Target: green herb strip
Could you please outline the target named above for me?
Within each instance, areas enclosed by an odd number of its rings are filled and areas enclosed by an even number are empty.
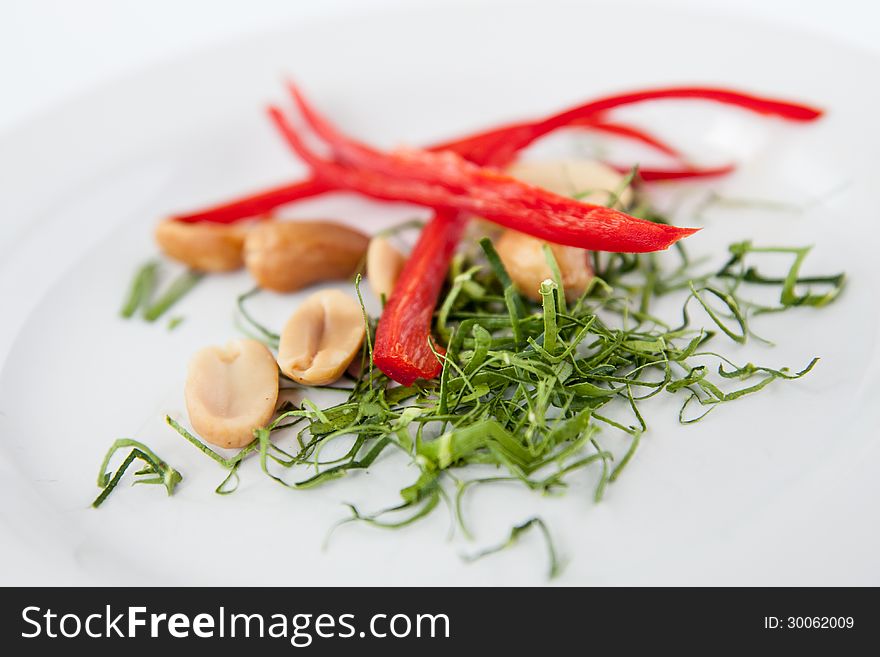
[[[115,441],[105,456],[100,467],[97,482],[102,491],[91,505],[96,508],[101,505],[118,485],[126,471],[135,460],[142,460],[146,466],[137,472],[134,484],[160,484],[165,486],[168,496],[172,495],[177,485],[182,479],[181,474],[162,460],[148,447],[142,443],[131,439],[120,439]],[[116,472],[111,474],[107,469],[116,452],[127,447],[132,448]]]
[[[145,309],[143,315],[145,320],[149,322],[154,322],[162,316],[191,290],[203,277],[202,273],[191,271],[186,271],[177,277],[160,297],[157,301]]]
[[[158,267],[158,263],[154,261],[145,264],[137,270],[130,286],[130,290],[123,307],[120,312],[121,316],[125,318],[130,318],[142,307],[147,306],[155,288]]]
[[[148,322],[154,322],[161,317],[182,298],[203,278],[204,274],[190,270],[183,273],[176,278],[156,302],[152,301],[157,282],[159,262],[151,261],[139,267],[134,276],[127,297],[119,314],[124,318],[132,318],[140,308],[144,319]],[[176,317],[171,319],[168,326],[169,330],[173,330],[183,321],[183,317]]]

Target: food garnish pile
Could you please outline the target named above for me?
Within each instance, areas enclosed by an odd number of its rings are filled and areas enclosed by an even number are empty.
[[[287,146],[311,169],[308,178],[217,206],[162,221],[155,232],[160,250],[189,269],[154,301],[157,262],[146,264],[137,274],[122,313],[156,321],[206,274],[247,268],[257,285],[236,300],[247,337],[198,351],[191,360],[184,394],[189,421],[166,417],[168,425],[227,471],[216,493],[233,493],[241,464],[251,455],[269,478],[290,489],[314,487],[368,468],[387,452],[403,453],[414,480],[387,509],[367,511],[350,505],[350,518],[384,528],[399,528],[426,516],[442,503],[449,506],[463,535],[470,536],[461,500],[473,486],[513,481],[539,493],[558,492],[574,477],[591,477],[597,502],[633,458],[647,425],[641,406],[657,395],[677,396],[679,419],[684,425],[698,421],[720,405],[750,395],[779,380],[799,379],[815,367],[816,357],[791,370],[734,362],[720,353],[726,341],[744,343],[752,337],[751,321],[760,314],[827,305],[842,292],[844,275],[800,275],[810,247],[781,247],[749,242],[731,243],[724,266],[706,272],[682,242],[697,229],[672,226],[647,200],[652,182],[717,177],[733,171],[733,166],[705,168],[691,164],[672,146],[643,130],[614,120],[615,107],[666,99],[692,99],[732,105],[779,121],[810,122],[822,117],[819,109],[717,88],[664,88],[601,98],[537,120],[514,123],[422,149],[379,150],[342,134],[291,85],[299,122],[274,105],[268,113]],[[372,236],[331,221],[275,219],[275,209],[339,190],[386,202],[405,202],[431,209],[428,222],[410,222]],[[561,130],[598,132],[638,143],[673,159],[677,165],[664,169],[613,166],[594,160],[533,161],[519,156],[537,140]],[[103,503],[134,461],[143,462],[134,482],[162,484],[170,495],[183,476],[143,443],[126,439],[115,442],[101,466],[96,507]],[[248,299],[263,290],[292,293],[327,281],[350,281],[344,289],[323,287],[297,305],[284,327],[266,327],[248,310]],[[559,568],[549,529],[539,517],[518,523],[504,542],[475,554],[480,557],[512,545],[523,532],[535,527],[546,538],[552,577]],[[655,299],[668,296],[682,301],[673,319],[655,314]],[[755,259],[784,258],[786,276],[764,275]],[[608,431],[626,434],[629,447],[617,454],[602,445]],[[371,317],[363,301],[362,275],[383,310]],[[310,400],[311,390],[334,391],[339,403],[324,408]],[[322,450],[337,439],[350,446],[341,457],[324,460]],[[400,233],[419,231],[409,254],[398,246]],[[775,303],[756,300],[758,288],[776,288]],[[115,471],[108,467],[118,450],[132,449]]]

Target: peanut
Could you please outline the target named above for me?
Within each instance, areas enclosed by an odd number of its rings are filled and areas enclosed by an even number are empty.
[[[190,362],[185,388],[185,400],[191,424],[198,434],[208,442],[223,448],[240,448],[253,441],[253,430],[269,423],[276,407],[278,392],[278,368],[270,351],[261,343],[249,338],[231,342],[225,347],[208,347],[197,352]]]
[[[506,170],[508,174],[523,181],[563,196],[576,196],[583,202],[601,205],[605,205],[612,199],[612,195],[618,191],[624,177],[612,168],[600,162],[588,160],[562,160],[558,161],[527,161],[515,163]],[[625,205],[632,201],[632,191],[628,188],[620,194],[619,201]]]
[[[624,179],[622,175],[600,162],[571,160],[573,161],[527,162],[517,163],[508,168],[507,173],[519,179],[561,195],[572,196],[590,192],[579,199],[583,201],[596,204],[608,204]],[[505,230],[497,240],[495,245],[501,259],[520,292],[533,300],[540,301],[539,284],[553,276],[543,250],[544,241],[513,230]],[[592,272],[586,251],[580,248],[548,243],[558,264],[566,296],[570,300],[575,299],[583,293],[592,278]],[[627,205],[632,199],[631,190],[627,189],[620,194],[619,201]]]
[[[553,276],[543,249],[544,241],[514,230],[505,230],[495,244],[496,249],[512,280],[520,292],[529,298],[538,301],[542,300],[539,289],[542,282]],[[592,278],[592,271],[589,263],[587,251],[579,248],[548,243],[559,268],[567,300],[577,299],[584,291]]]
[[[323,221],[291,222],[266,223],[256,227],[247,234],[244,247],[244,258],[246,266],[260,287],[280,292],[290,292],[324,281],[342,279],[352,276],[363,260],[370,239],[361,232],[336,223]]]
[[[370,242],[367,250],[366,261],[367,276],[370,287],[378,299],[384,296],[386,300],[390,297],[398,277],[406,261],[405,256],[384,237],[374,237]]]
[[[306,385],[326,385],[338,380],[357,355],[365,335],[364,317],[360,306],[353,298],[338,290],[329,289],[317,292],[304,301],[288,320],[281,333],[278,355],[278,364],[282,372],[293,380]]]
[[[161,250],[170,257],[183,263],[196,270],[208,272],[222,272],[236,270],[243,266],[243,249],[247,228],[240,225],[227,225],[207,222],[193,223],[185,223],[169,219],[161,222],[155,230],[155,238]]]

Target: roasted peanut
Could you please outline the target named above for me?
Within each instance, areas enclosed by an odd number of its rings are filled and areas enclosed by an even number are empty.
[[[495,247],[502,261],[516,286],[522,294],[536,301],[541,301],[539,287],[543,281],[553,276],[543,249],[544,241],[517,231],[505,230],[495,243]],[[559,267],[566,298],[570,300],[576,299],[584,292],[592,277],[592,273],[588,258],[588,252],[579,248],[548,243]]]
[[[225,347],[208,347],[197,352],[190,362],[185,389],[185,399],[191,424],[198,434],[208,442],[223,448],[239,448],[252,441],[254,429],[265,426],[271,419],[276,406],[278,394],[278,368],[270,351],[261,343],[249,338],[231,342]]]
[[[170,257],[183,263],[196,270],[208,272],[222,272],[238,269],[244,265],[243,249],[247,228],[240,225],[227,225],[207,222],[193,223],[185,223],[169,219],[161,222],[155,230],[155,238],[161,250]]]
[[[306,385],[325,385],[337,381],[358,353],[365,335],[364,317],[360,306],[353,298],[338,290],[331,290],[317,292],[304,301],[288,320],[281,333],[278,356],[278,364],[282,372],[293,380]]]
[[[618,191],[625,177],[613,169],[600,162],[589,160],[561,160],[553,161],[518,162],[508,168],[507,173],[515,178],[563,196],[577,196],[579,200],[589,203],[604,205],[608,203],[614,193]],[[625,205],[631,201],[632,193],[629,188],[620,194],[619,201]]]
[[[523,162],[512,165],[507,171],[511,176],[561,195],[572,196],[589,192],[579,199],[589,203],[606,204],[621,185],[623,178],[619,173],[602,163],[586,160],[538,162]],[[497,250],[512,279],[521,293],[537,301],[541,300],[539,289],[541,282],[553,276],[542,248],[545,241],[511,230],[505,230],[495,244]],[[567,298],[574,299],[582,294],[592,277],[592,273],[586,251],[580,248],[548,243],[558,264]],[[632,192],[628,189],[621,193],[620,201],[625,204],[631,201]]]
[[[280,292],[295,291],[319,282],[346,278],[352,276],[363,259],[369,243],[369,238],[358,231],[337,223],[320,221],[266,223],[258,226],[249,232],[245,241],[244,256],[246,266],[260,287]]]
[[[405,256],[384,237],[374,237],[370,241],[366,257],[366,264],[367,276],[370,287],[377,298],[389,298],[399,275],[406,261]]]

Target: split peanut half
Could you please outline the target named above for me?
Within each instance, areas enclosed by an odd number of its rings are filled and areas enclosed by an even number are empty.
[[[278,396],[278,367],[270,351],[260,342],[248,338],[230,342],[226,347],[208,347],[197,352],[190,362],[185,389],[185,399],[190,421],[196,432],[209,443],[226,448],[237,448],[245,446],[253,440],[253,430],[269,424],[275,410]]]
[[[283,292],[295,291],[323,281],[344,279],[353,276],[362,262],[370,240],[365,234],[337,223],[321,221],[263,223],[247,233],[244,245],[244,262],[260,288]]]
[[[281,334],[278,353],[278,364],[282,372],[296,382],[307,385],[327,385],[339,379],[358,354],[365,336],[364,316],[360,305],[353,298],[338,290],[322,290],[312,295],[297,308],[284,327]]]

